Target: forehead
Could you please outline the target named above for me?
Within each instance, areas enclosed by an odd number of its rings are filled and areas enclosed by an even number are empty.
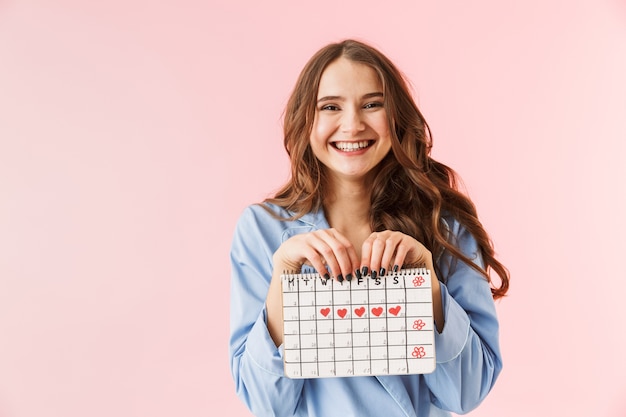
[[[374,92],[382,92],[382,84],[376,71],[370,66],[341,57],[328,65],[323,72],[321,76],[318,91],[318,98],[329,95],[336,96],[362,95]]]

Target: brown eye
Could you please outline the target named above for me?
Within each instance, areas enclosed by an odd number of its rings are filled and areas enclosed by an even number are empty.
[[[364,107],[365,109],[369,109],[374,108],[383,107],[383,103],[379,102],[370,102],[372,103],[367,103]]]

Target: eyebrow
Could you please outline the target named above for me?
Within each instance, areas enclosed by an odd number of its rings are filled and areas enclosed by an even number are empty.
[[[341,96],[325,96],[317,100],[318,103],[326,101],[338,100],[342,100],[345,99]],[[384,97],[383,93],[381,92],[371,92],[373,93],[368,93],[363,96],[362,95],[362,99],[367,99],[375,97]]]

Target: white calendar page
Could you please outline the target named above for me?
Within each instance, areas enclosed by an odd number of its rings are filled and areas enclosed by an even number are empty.
[[[317,274],[282,274],[284,333],[284,371],[286,376],[292,378],[304,378],[431,373],[435,368],[434,328],[430,271],[424,268],[402,270],[373,279],[369,275],[342,282],[332,279],[326,279]]]

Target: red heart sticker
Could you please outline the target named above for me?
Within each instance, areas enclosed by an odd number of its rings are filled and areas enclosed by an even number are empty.
[[[344,318],[345,317],[347,313],[347,309],[338,309],[337,312],[338,316],[342,318]]]
[[[401,306],[398,305],[398,306],[390,308],[389,311],[389,312],[395,316],[397,316],[401,309]]]
[[[378,317],[379,316],[383,313],[383,308],[381,307],[374,307],[376,308],[372,308],[372,314],[373,314]]]
[[[354,310],[355,314],[359,317],[362,317],[365,312],[365,308],[363,306],[359,308],[357,308]]]
[[[320,311],[321,314],[325,317],[327,317],[330,312],[330,308],[322,308]]]

